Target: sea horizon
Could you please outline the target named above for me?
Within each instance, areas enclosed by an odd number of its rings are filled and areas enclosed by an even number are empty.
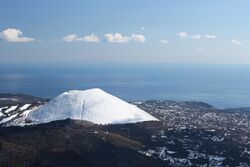
[[[17,93],[28,94],[45,98],[52,98],[65,91],[77,89],[83,90],[93,88],[100,88],[127,101],[165,100],[184,101],[197,101],[204,102],[219,108],[227,108],[250,107],[250,93],[247,83],[250,83],[250,67],[241,64],[237,65],[231,65],[219,64],[215,65],[207,64],[170,64],[164,63],[152,64],[148,63],[147,65],[143,64],[115,63],[85,63],[81,64],[74,64],[66,66],[62,64],[58,65],[54,64],[50,65],[16,65],[12,67],[9,65],[2,65],[0,68],[0,81],[1,85],[0,90],[1,93]]]

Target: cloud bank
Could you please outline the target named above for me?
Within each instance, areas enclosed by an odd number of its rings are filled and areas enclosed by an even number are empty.
[[[99,37],[97,36],[93,33],[92,34],[85,36],[81,37],[76,34],[71,34],[66,36],[62,38],[62,41],[67,42],[71,42],[82,41],[87,42],[96,43],[100,41]]]
[[[110,43],[127,43],[131,41],[136,42],[143,43],[147,40],[146,39],[144,35],[136,34],[132,34],[131,36],[127,36],[123,35],[120,33],[108,33],[104,35],[106,40]]]
[[[181,38],[187,38],[188,36],[189,35],[185,32],[179,32],[177,35]]]
[[[185,39],[193,39],[198,40],[203,38],[204,39],[214,39],[219,38],[215,35],[211,34],[207,34],[203,35],[197,34],[190,35],[186,32],[180,32],[177,34],[180,38]]]
[[[68,35],[62,38],[62,41],[69,42],[80,41],[83,39],[79,37],[78,38],[77,34],[72,34]]]
[[[88,35],[83,37],[83,41],[88,42],[92,42],[96,43],[100,41],[99,37],[97,36],[93,33],[90,35]]]
[[[26,37],[22,36],[22,34],[23,34],[21,30],[16,29],[12,28],[7,28],[9,29],[4,30],[1,32],[0,33],[0,37],[4,40],[8,42],[31,42],[36,40],[34,38]]]

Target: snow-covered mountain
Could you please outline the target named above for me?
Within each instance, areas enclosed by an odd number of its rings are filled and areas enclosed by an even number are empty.
[[[95,89],[83,90],[85,91],[75,90],[65,92],[58,96],[53,99],[46,104],[35,110],[29,113],[27,119],[37,123],[43,123],[57,120],[61,120],[69,118],[79,120],[86,120],[94,123],[101,124],[131,123],[146,121],[157,121],[157,119],[146,112],[133,105],[126,102],[100,89],[96,88]]]

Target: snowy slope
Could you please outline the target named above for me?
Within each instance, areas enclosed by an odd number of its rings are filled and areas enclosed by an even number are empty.
[[[8,113],[15,110],[18,106],[17,104],[16,106],[12,106],[5,111],[5,113]]]
[[[34,122],[41,123],[49,122],[56,120],[60,120],[68,118],[80,120],[85,120],[99,124],[104,124],[127,123],[131,123],[144,121],[157,120],[157,119],[144,111],[116,97],[111,95],[100,89],[96,88],[82,91],[78,90],[69,91],[61,94],[43,106],[29,113],[27,118]]]

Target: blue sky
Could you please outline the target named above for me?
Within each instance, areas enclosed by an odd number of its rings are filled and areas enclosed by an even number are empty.
[[[30,0],[21,1],[13,0],[1,0],[0,5],[0,64],[24,64],[38,63],[42,64],[55,63],[98,63],[102,62],[149,63],[180,63],[237,64],[250,64],[250,12],[249,8],[250,4],[250,0],[209,0],[205,1],[193,0],[183,1],[185,0],[158,0],[154,1],[150,0],[107,0],[103,1],[91,0],[70,0],[53,1],[49,0],[38,1]]]

